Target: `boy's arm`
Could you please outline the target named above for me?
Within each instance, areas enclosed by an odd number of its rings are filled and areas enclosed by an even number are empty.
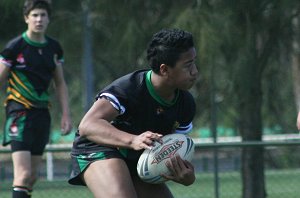
[[[68,91],[67,86],[64,79],[63,74],[63,70],[61,64],[58,64],[54,73],[54,79],[55,87],[59,102],[60,102],[62,112],[61,125],[61,130],[63,135],[65,135],[71,132],[72,127],[70,115],[68,99]]]

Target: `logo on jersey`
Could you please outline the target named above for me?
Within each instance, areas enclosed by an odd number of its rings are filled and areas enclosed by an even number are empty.
[[[16,60],[18,60],[16,61],[20,64],[24,64],[25,62],[25,60],[22,53],[18,55]]]
[[[21,53],[19,54],[18,55],[16,61],[17,61],[16,68],[25,68],[26,67],[25,62],[25,61],[24,57],[22,53]]]

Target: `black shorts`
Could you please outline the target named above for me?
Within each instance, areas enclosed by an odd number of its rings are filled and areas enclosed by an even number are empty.
[[[11,144],[11,151],[30,151],[32,155],[42,155],[46,145],[49,140],[51,119],[48,109],[38,109],[34,108],[30,109],[26,109],[22,104],[12,101],[10,101],[6,107],[6,120],[4,129],[4,133],[3,146]]]
[[[137,176],[137,170],[136,168],[137,164],[137,160],[131,160],[124,158],[124,157],[118,149],[114,148],[107,148],[106,150],[93,152],[94,153],[80,154],[71,154],[72,165],[72,169],[70,179],[68,180],[69,184],[76,185],[81,185],[85,186],[86,185],[84,181],[82,180],[81,176],[82,174],[91,163],[99,160],[103,160],[112,158],[116,158],[123,159],[126,163],[128,168],[131,175],[132,176]]]

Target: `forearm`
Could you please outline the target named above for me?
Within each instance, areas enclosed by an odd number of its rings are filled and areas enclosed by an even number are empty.
[[[117,128],[112,125],[107,121],[103,119],[98,119],[94,121],[87,121],[83,119],[79,126],[79,133],[91,141],[100,144],[115,147],[130,148],[134,137],[134,135],[125,132],[117,129]]]
[[[70,114],[68,101],[69,97],[68,96],[68,92],[67,87],[65,83],[62,83],[57,86],[56,85],[56,90],[59,102],[61,107],[63,117],[64,116],[69,116]]]
[[[162,135],[157,133],[154,133],[150,131],[145,131],[138,135],[128,133],[124,131],[118,129],[110,123],[119,115],[119,111],[105,98],[101,98],[96,101],[85,115],[81,121],[79,125],[79,134],[84,137],[97,144],[105,145],[113,147],[129,148],[135,150],[150,149],[154,141],[159,141]]]

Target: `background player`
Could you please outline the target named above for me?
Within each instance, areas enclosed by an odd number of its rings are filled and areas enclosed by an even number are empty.
[[[147,56],[152,70],[139,70],[124,76],[114,81],[99,93],[93,105],[82,119],[73,144],[72,155],[73,169],[69,183],[77,185],[87,185],[96,198],[106,197],[141,198],[153,197],[158,198],[168,198],[173,197],[166,184],[149,184],[142,181],[137,175],[136,166],[143,149],[150,149],[154,141],[159,141],[162,135],[173,133],[188,133],[192,128],[192,122],[195,112],[195,103],[193,97],[187,90],[192,87],[197,77],[198,71],[195,64],[196,56],[192,35],[186,31],[175,29],[164,29],[154,35],[148,47]],[[164,177],[184,185],[191,185],[195,180],[194,168],[192,164],[176,156],[169,161],[168,166],[173,175]]]
[[[49,15],[51,14],[50,3],[45,0],[26,0],[24,6],[23,12],[25,21],[27,24],[27,30],[21,35],[11,40],[0,54],[0,76],[1,86],[7,79],[7,97],[5,101],[6,111],[6,120],[4,132],[4,145],[11,144],[14,173],[13,188],[13,198],[26,198],[31,197],[32,188],[37,178],[38,169],[45,146],[48,143],[50,130],[49,97],[48,88],[52,79],[54,80],[56,91],[61,105],[62,113],[61,129],[63,134],[68,134],[71,130],[71,124],[68,103],[68,94],[67,89],[63,75],[62,62],[63,64],[63,51],[59,43],[55,40],[45,35],[46,30],[49,23]]]

